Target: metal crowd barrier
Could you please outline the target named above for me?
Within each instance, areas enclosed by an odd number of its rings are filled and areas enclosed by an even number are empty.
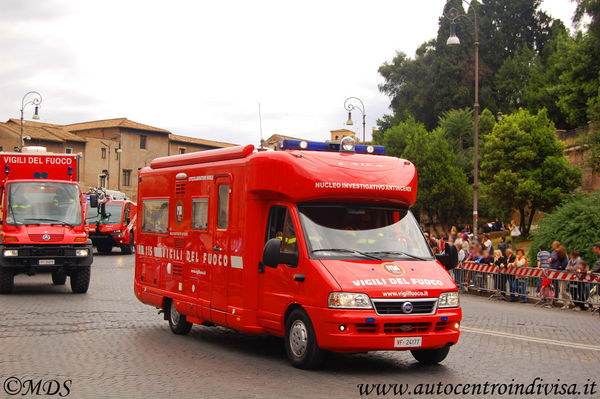
[[[533,299],[538,306],[544,305],[551,307],[559,303],[565,308],[569,307],[598,312],[600,308],[600,274],[594,274],[588,273],[584,276],[575,272],[526,267],[511,267],[500,269],[499,266],[468,261],[461,264],[450,273],[458,286],[464,292],[475,291],[491,294],[489,299],[527,302]]]

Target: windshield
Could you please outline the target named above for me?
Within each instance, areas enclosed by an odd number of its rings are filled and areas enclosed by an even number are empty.
[[[7,204],[6,223],[10,225],[21,225],[63,224],[73,226],[82,224],[82,211],[80,201],[80,192],[77,184],[44,182],[9,183]]]
[[[306,205],[298,207],[300,218],[308,248],[311,257],[321,259],[333,258],[338,259],[375,259],[380,260],[411,259],[432,259],[432,253],[413,215],[409,210],[400,208],[393,208],[370,205],[327,204],[329,205]]]
[[[109,202],[104,204],[105,208],[105,217],[102,217],[100,210],[101,203],[98,208],[91,208],[88,202],[87,207],[88,211],[86,220],[88,224],[95,224],[98,222],[101,224],[117,224],[121,222],[121,217],[124,203]]]

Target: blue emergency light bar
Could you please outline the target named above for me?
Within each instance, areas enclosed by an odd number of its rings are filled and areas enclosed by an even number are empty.
[[[341,145],[340,143],[317,142],[311,141],[287,139],[284,139],[279,141],[278,145],[281,150],[299,150],[318,151],[341,152],[352,152],[364,154],[385,155],[385,146],[357,144],[353,146],[355,151],[351,151],[340,149]]]

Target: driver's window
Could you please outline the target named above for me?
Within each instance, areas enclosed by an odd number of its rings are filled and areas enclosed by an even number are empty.
[[[287,252],[297,252],[297,238],[290,212],[286,207],[280,206],[274,206],[270,208],[265,242],[272,238],[279,238],[282,242],[282,251]]]

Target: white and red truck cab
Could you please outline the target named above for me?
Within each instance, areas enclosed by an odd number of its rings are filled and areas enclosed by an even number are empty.
[[[163,309],[173,333],[186,334],[193,324],[220,325],[247,333],[269,333],[283,338],[289,359],[295,367],[310,368],[319,364],[324,350],[339,352],[359,352],[379,350],[411,350],[416,359],[424,363],[435,363],[444,359],[459,337],[461,314],[457,287],[447,271],[457,265],[456,249],[448,244],[445,254],[434,257],[410,209],[416,200],[417,174],[414,165],[406,160],[373,154],[384,152],[383,147],[356,145],[346,137],[340,144],[284,140],[279,146],[286,151],[255,152],[251,145],[157,158],[139,173],[138,199],[141,209],[136,238],[135,294],[140,301]]]
[[[71,290],[76,293],[85,293],[88,289],[90,278],[90,266],[93,260],[92,247],[85,228],[85,201],[78,183],[78,155],[46,153],[44,147],[24,147],[21,153],[0,153],[0,293],[6,294],[12,292],[14,285],[14,275],[21,274],[51,273],[53,283],[59,285],[65,284],[67,276],[70,276]]]
[[[122,254],[132,254],[134,251],[134,238],[137,215],[137,204],[126,197],[125,193],[101,189],[95,189],[87,193],[98,196],[99,202],[97,209],[92,209],[88,201],[88,209],[86,221],[90,238],[94,247],[96,247],[99,253],[106,254],[112,253],[112,247],[119,247]]]

